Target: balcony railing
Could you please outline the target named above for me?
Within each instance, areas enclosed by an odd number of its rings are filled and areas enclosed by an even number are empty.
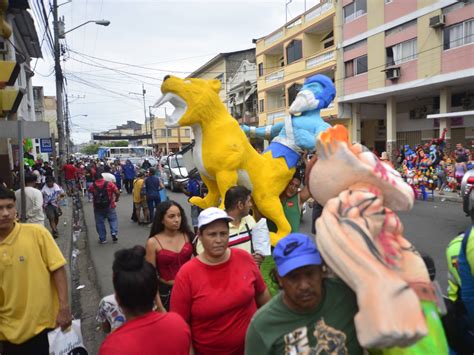
[[[320,65],[327,62],[331,61],[335,59],[335,52],[336,51],[332,50],[330,51],[316,55],[313,57],[306,60],[306,69],[310,69]]]
[[[282,38],[284,33],[283,30],[284,29],[282,29],[277,32],[273,34],[269,37],[264,40],[265,46],[269,45],[277,41],[281,38]]]
[[[285,109],[283,109],[267,114],[266,124],[269,125],[269,124],[273,124],[277,118],[283,117],[287,114],[286,113]]]
[[[332,2],[326,2],[312,11],[308,13],[305,17],[305,21],[307,22],[312,20],[317,17],[320,16],[329,11],[332,10],[333,6]]]
[[[280,81],[284,79],[284,69],[277,71],[267,75],[265,78],[265,82],[268,83],[276,81]]]
[[[294,19],[281,28],[264,39],[264,43],[265,47],[273,44],[281,39],[285,36],[286,31],[290,30],[295,27],[302,25],[313,20],[318,17],[323,15],[328,12],[334,9],[333,0],[329,0],[319,5],[316,5],[317,7],[309,12]]]

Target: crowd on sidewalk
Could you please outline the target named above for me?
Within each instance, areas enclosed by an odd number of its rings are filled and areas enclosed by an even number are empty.
[[[442,195],[446,192],[458,192],[464,175],[468,171],[474,168],[474,160],[470,150],[463,147],[462,143],[457,143],[454,150],[447,152],[445,146],[444,138],[432,140],[430,143],[417,145],[413,148],[408,145],[401,147],[396,157],[395,166],[405,180],[414,190],[416,195],[422,190],[438,191]],[[389,159],[386,153],[381,158],[382,161]]]
[[[319,353],[362,354],[371,350],[361,348],[356,334],[355,319],[358,309],[356,297],[352,290],[329,270],[314,241],[314,237],[298,233],[303,204],[311,197],[304,183],[304,163],[280,197],[287,218],[291,225],[291,233],[270,249],[269,233],[272,229],[271,223],[257,222],[250,191],[242,186],[231,187],[224,196],[224,210],[213,207],[201,210],[191,206],[183,206],[165,197],[159,169],[135,167],[128,161],[124,165],[79,161],[68,164],[64,168],[66,191],[73,194],[84,182],[84,191],[93,206],[99,243],[107,243],[105,221],[109,222],[112,241],[119,242],[119,230],[116,206],[123,186],[127,193],[133,194],[132,216],[138,224],[152,224],[146,244],[117,251],[112,267],[114,294],[106,296],[98,305],[97,320],[108,335],[101,346],[99,354],[280,354]],[[65,329],[71,324],[71,314],[67,300],[67,285],[64,269],[65,261],[52,237],[41,224],[40,211],[57,224],[59,201],[65,194],[50,175],[44,179],[43,194],[37,192],[42,183],[35,174],[28,173],[25,180],[27,187],[27,223],[17,222],[18,195],[0,186],[0,279],[4,280],[0,288],[0,307],[2,355],[21,354],[49,354],[47,332],[58,326]],[[472,228],[449,244],[447,255],[451,274],[448,309],[444,324],[450,347],[458,353],[474,348],[472,333],[474,317],[474,278],[458,265],[474,268],[474,232]],[[198,176],[191,176],[184,191],[188,196],[204,196],[205,190]],[[192,224],[188,224],[184,208],[191,208]],[[313,222],[322,213],[315,201]],[[439,338],[440,351],[448,346]]]

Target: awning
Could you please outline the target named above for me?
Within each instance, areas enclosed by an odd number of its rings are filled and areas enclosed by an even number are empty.
[[[474,110],[469,110],[471,111],[467,111],[451,112],[447,113],[433,114],[427,115],[427,119],[437,119],[444,118],[461,117],[465,117],[474,116]]]

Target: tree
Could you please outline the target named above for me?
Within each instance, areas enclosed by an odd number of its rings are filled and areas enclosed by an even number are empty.
[[[86,146],[81,149],[81,153],[88,155],[94,155],[98,153],[99,145],[100,144],[91,144]]]

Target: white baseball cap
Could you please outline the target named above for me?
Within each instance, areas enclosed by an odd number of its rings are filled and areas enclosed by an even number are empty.
[[[198,228],[200,228],[213,222],[219,220],[224,220],[228,222],[233,221],[234,219],[228,215],[225,211],[215,207],[211,207],[204,210],[199,214],[198,219]]]

